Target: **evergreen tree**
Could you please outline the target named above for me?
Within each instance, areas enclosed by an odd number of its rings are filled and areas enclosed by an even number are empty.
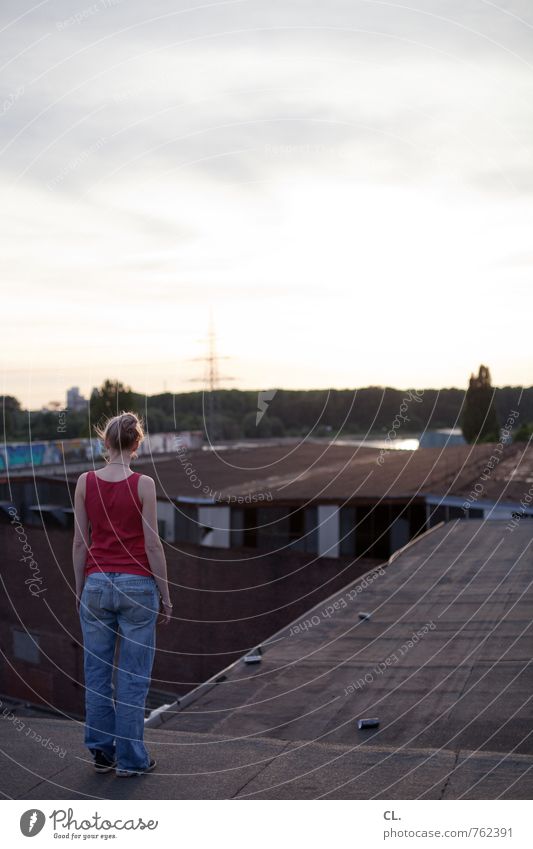
[[[467,442],[471,444],[475,442],[497,442],[499,438],[499,426],[494,403],[494,391],[491,384],[491,378],[489,368],[480,364],[478,375],[471,374],[469,385],[466,395],[461,424],[464,437]]]
[[[100,388],[92,391],[90,402],[90,417],[93,424],[99,423],[104,419],[117,415],[122,411],[132,411],[142,415],[142,410],[136,408],[135,401],[135,397],[131,388],[126,386],[119,381],[106,379]]]

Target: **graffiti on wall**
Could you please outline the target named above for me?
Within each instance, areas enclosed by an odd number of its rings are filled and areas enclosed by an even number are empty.
[[[98,438],[77,438],[79,439],[43,441],[28,443],[4,443],[0,445],[0,471],[57,464],[91,461],[95,463],[101,463],[103,454],[103,442]],[[170,453],[174,450],[177,435],[192,448],[201,447],[202,441],[202,431],[186,431],[178,434],[174,433],[161,433],[147,436],[141,445],[138,454],[143,455]]]
[[[0,470],[58,464],[89,460],[99,460],[101,456],[102,445],[100,439],[76,439],[61,441],[57,440],[27,443],[5,443],[0,446]]]

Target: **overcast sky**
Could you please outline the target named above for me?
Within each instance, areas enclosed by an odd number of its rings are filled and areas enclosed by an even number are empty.
[[[496,384],[532,384],[531,317],[533,313],[533,8],[528,0],[414,0],[410,3],[364,0],[240,0],[216,3],[125,0],[3,1],[0,28],[0,175],[2,195],[2,391],[33,407],[64,396],[65,387],[77,383],[85,393],[109,375],[148,393],[201,388],[202,364],[191,359],[205,354],[210,306],[214,316],[222,373],[235,379],[221,384],[241,388],[395,386],[402,387],[465,386],[469,372],[485,361]]]

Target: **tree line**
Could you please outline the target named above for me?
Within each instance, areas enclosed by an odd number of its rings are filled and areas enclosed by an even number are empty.
[[[11,396],[3,396],[3,439],[9,441],[52,440],[94,436],[94,425],[122,410],[133,410],[143,417],[147,431],[151,433],[201,429],[213,439],[227,440],[309,435],[319,437],[367,435],[377,438],[389,431],[405,398],[405,390],[376,386],[353,389],[295,390],[277,389],[262,416],[258,416],[258,391],[224,389],[216,390],[211,407],[208,392],[165,393],[146,396],[116,380],[108,379],[93,394],[86,411],[31,411],[23,409],[17,399]],[[419,396],[417,403],[411,403],[403,416],[401,436],[419,435],[424,429],[461,427],[467,441],[498,441],[500,427],[513,409],[520,411],[520,425],[513,438],[526,441],[533,432],[533,387],[492,387],[488,367],[481,366],[477,375],[472,375],[467,390],[454,388],[416,390]]]

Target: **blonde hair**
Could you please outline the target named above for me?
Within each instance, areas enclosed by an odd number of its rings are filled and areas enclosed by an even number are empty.
[[[130,450],[136,443],[140,444],[144,440],[145,436],[142,421],[134,412],[121,412],[120,414],[106,420],[102,426],[98,425],[94,427],[97,434],[103,442],[107,453],[110,449],[121,452]],[[132,455],[133,459],[137,456],[135,452]]]

